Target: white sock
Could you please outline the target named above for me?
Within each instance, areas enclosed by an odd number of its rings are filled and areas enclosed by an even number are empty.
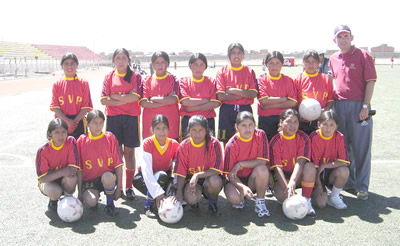
[[[258,205],[259,201],[265,201],[265,198],[260,198],[256,197],[256,202]]]
[[[339,196],[340,192],[344,189],[342,188],[338,188],[334,186],[333,187],[331,192],[331,196]]]

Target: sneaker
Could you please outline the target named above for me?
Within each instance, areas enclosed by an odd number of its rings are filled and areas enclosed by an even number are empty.
[[[129,188],[125,190],[126,198],[130,200],[136,200],[136,196],[132,188]]]
[[[209,206],[208,210],[210,211],[211,215],[216,215],[218,214],[218,210],[217,203],[213,203],[215,204],[209,204]]]
[[[308,210],[307,215],[312,216],[316,214],[316,213],[313,207],[312,208],[312,203],[311,198],[306,198],[308,203]]]
[[[270,185],[269,184],[266,190],[265,195],[267,197],[273,197],[274,196],[272,186]]]
[[[232,205],[233,208],[238,209],[243,209],[244,207],[244,200],[243,200],[237,205]]]
[[[58,202],[58,200],[49,200],[48,209],[52,211],[57,212]]]
[[[347,205],[343,202],[342,197],[338,196],[329,196],[328,199],[327,203],[328,205],[333,207],[337,209],[346,209],[347,207]]]
[[[118,214],[118,210],[116,209],[115,205],[108,205],[104,208],[104,212],[108,215],[110,216],[114,216]]]
[[[357,194],[357,199],[362,200],[367,200],[368,198],[368,192],[366,191],[359,191]]]
[[[151,207],[145,207],[144,210],[145,211],[145,215],[150,218],[156,218],[157,215],[152,211]]]
[[[255,211],[260,218],[263,217],[267,217],[265,216],[269,217],[270,215],[270,213],[266,206],[265,199],[261,199],[257,201],[256,202]]]

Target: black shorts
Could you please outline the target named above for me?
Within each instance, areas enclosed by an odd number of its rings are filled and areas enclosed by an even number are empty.
[[[318,120],[314,120],[316,121],[306,122],[300,122],[299,127],[299,129],[303,131],[308,135],[309,135],[314,131],[318,129]]]
[[[289,181],[291,177],[292,173],[293,172],[288,172],[284,171],[284,174],[286,181]],[[274,174],[273,175],[275,183],[275,185],[278,181],[277,175],[278,175],[276,171],[274,170],[270,172]],[[296,185],[296,188],[301,188],[301,182],[298,181]]]
[[[127,147],[134,148],[140,146],[140,137],[139,120],[139,116],[119,115],[114,116],[107,116],[107,120],[106,129],[111,132],[115,135],[120,145],[123,145]]]
[[[139,171],[135,176],[133,179],[133,186],[144,195],[147,195],[148,190],[146,185],[141,171]],[[162,188],[166,193],[169,185],[172,181],[173,179],[171,176],[171,170],[167,170],[169,171],[165,171],[167,177],[162,177],[162,175],[161,174],[157,181],[157,182]]]
[[[99,191],[99,192],[104,191],[104,187],[101,180],[102,178],[102,176],[100,176],[91,180],[83,181],[82,184],[82,189],[84,193],[87,189],[93,189]],[[117,177],[115,173],[113,173],[115,178],[115,181],[117,181]]]
[[[187,132],[188,122],[190,118],[190,116],[183,116],[181,120],[181,132],[180,137],[181,135],[181,140],[185,139],[188,133]],[[210,130],[212,135],[215,136],[215,121],[214,117],[212,118],[207,118],[208,124]]]
[[[197,182],[197,184],[201,186],[202,188],[205,181],[205,178],[199,178]],[[189,183],[193,175],[187,175],[185,179],[187,183]]]
[[[70,134],[68,135],[75,137],[73,138],[78,139],[80,135],[88,133],[87,132],[87,128],[86,119],[84,116],[79,122],[77,127],[74,131],[74,132]],[[70,119],[73,119],[77,116],[75,115],[65,115],[66,117]]]
[[[251,105],[240,105],[222,104],[219,111],[219,120],[218,139],[223,142],[225,143],[235,134],[236,130],[235,128],[236,118],[239,112],[246,111],[251,112],[252,114],[252,110]]]
[[[264,130],[267,136],[269,141],[271,140],[273,136],[275,136],[278,132],[279,124],[280,120],[280,116],[278,115],[274,115],[272,116],[259,116],[258,121],[258,128]]]

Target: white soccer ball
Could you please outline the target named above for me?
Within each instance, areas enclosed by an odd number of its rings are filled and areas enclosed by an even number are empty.
[[[318,119],[321,114],[321,110],[322,110],[320,103],[315,99],[311,98],[306,98],[308,99],[304,99],[299,106],[299,112],[300,116],[306,120],[311,121]]]
[[[72,222],[76,221],[80,219],[83,213],[83,206],[80,200],[74,197],[64,197],[58,204],[57,209],[58,216],[65,222]]]
[[[304,197],[300,195],[294,195],[289,198],[285,199],[285,200],[282,207],[283,209],[284,214],[290,219],[294,220],[298,220],[302,219],[307,215],[308,209],[308,203],[305,197]]]
[[[158,210],[158,214],[160,219],[166,223],[171,224],[173,224],[179,222],[183,216],[183,208],[180,202],[177,202],[173,203],[171,199],[169,198],[168,198],[163,201],[162,205]]]

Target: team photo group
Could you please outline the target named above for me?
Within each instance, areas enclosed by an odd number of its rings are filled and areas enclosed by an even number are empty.
[[[371,166],[372,122],[371,100],[377,76],[373,59],[369,53],[352,45],[354,36],[348,26],[340,25],[334,29],[333,40],[340,50],[326,59],[316,50],[307,50],[302,58],[304,71],[294,79],[281,73],[285,57],[278,51],[269,51],[264,60],[266,73],[258,75],[249,67],[242,64],[246,52],[240,43],[229,44],[227,55],[230,63],[221,68],[213,79],[203,75],[208,66],[207,59],[202,53],[193,54],[187,63],[192,73],[180,79],[168,72],[170,58],[165,51],[154,52],[151,58],[153,74],[145,77],[131,69],[131,57],[125,48],[116,49],[112,56],[113,70],[105,76],[99,100],[106,110],[94,109],[88,81],[77,74],[79,54],[66,53],[60,62],[65,75],[53,84],[50,108],[56,116],[47,127],[48,142],[37,150],[36,163],[39,190],[49,199],[48,208],[58,214],[62,220],[70,222],[81,218],[84,208],[97,211],[101,192],[106,196],[104,214],[116,216],[119,210],[113,203],[119,199],[136,200],[134,188],[145,196],[144,214],[151,218],[159,218],[167,223],[176,223],[183,217],[183,208],[197,210],[203,196],[208,202],[208,212],[213,215],[224,215],[218,207],[218,198],[222,191],[233,209],[240,210],[249,205],[245,200],[255,200],[254,210],[258,217],[270,217],[267,197],[272,197],[282,204],[285,215],[292,219],[300,219],[328,206],[341,210],[348,208],[340,193],[344,190],[355,195],[361,200],[367,200]],[[257,103],[257,110],[253,111],[252,104]],[[77,191],[77,198],[72,197]]]

